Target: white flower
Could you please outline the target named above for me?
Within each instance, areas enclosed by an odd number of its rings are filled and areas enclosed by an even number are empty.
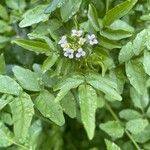
[[[93,33],[92,35],[88,35],[88,37],[90,45],[94,45],[99,43],[98,42],[95,35]]]
[[[84,31],[80,30],[73,29],[72,32],[71,36],[76,36],[78,37],[82,36],[83,32]]]
[[[71,60],[74,56],[74,50],[72,49],[64,49],[64,55],[65,57],[69,57]]]
[[[69,44],[68,43],[65,43],[61,44],[61,46],[63,49],[68,48],[69,48]]]
[[[67,37],[66,36],[62,36],[60,41],[57,43],[61,45],[63,44],[66,44],[67,42]]]
[[[82,50],[84,49],[80,48],[79,47],[77,54],[76,52],[76,57],[79,58],[86,55],[86,52]]]
[[[86,39],[81,37],[82,38],[80,38],[78,43],[81,45],[83,45],[86,41]]]

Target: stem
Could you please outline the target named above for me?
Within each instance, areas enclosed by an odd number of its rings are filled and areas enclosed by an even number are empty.
[[[106,13],[109,9],[109,0],[106,0]]]
[[[120,122],[121,125],[121,122],[111,107],[107,102],[106,105],[106,106],[109,111],[112,115],[116,121]],[[140,148],[130,133],[125,129],[125,132],[126,134],[132,142],[137,149],[138,150],[140,150]]]
[[[7,140],[14,144],[15,145],[16,145],[24,149],[29,150],[29,148],[24,146],[25,145],[22,145],[16,142],[11,139],[7,138]]]

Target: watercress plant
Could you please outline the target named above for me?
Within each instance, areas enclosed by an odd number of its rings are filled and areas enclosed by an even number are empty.
[[[71,150],[81,149],[92,150],[150,150],[150,96],[149,98],[150,77],[150,0],[47,0],[1,0],[0,5],[0,149],[3,150]]]

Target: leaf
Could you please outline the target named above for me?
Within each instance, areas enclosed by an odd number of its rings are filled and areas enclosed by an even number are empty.
[[[5,94],[0,98],[0,110],[4,108],[7,104],[11,102],[13,98],[13,96]]]
[[[13,68],[13,72],[16,78],[19,82],[22,87],[27,90],[32,91],[39,91],[41,90],[40,85],[40,81],[38,80],[40,80],[37,73],[31,71],[27,69],[21,68],[23,67],[16,66]]]
[[[129,42],[121,48],[119,55],[119,62],[122,63],[129,61],[134,55],[133,48],[133,44],[130,42]]]
[[[5,74],[6,70],[6,69],[5,59],[2,53],[0,56],[0,74]]]
[[[93,27],[94,27],[95,31],[99,31],[100,30],[99,21],[98,23],[98,18],[97,11],[93,4],[91,4],[89,5],[88,16],[89,20]]]
[[[79,102],[81,114],[81,119],[84,126],[86,130],[88,136],[90,140],[92,139],[94,135],[95,125],[95,116],[97,105],[97,95],[95,90],[89,85],[80,85],[78,90],[79,92]]]
[[[76,117],[76,102],[74,97],[72,93],[70,91],[60,102],[60,104],[63,110],[69,117],[74,118]]]
[[[117,48],[117,49],[120,48],[121,48],[121,44],[115,41],[110,40],[104,37],[100,36],[99,39],[99,44],[104,47],[110,50]]]
[[[23,15],[23,19],[19,24],[20,27],[22,28],[30,26],[34,24],[36,24],[42,21],[43,22],[47,21],[49,17],[49,14],[44,14],[44,10],[46,9],[47,5],[39,5],[34,8],[29,10],[25,13]]]
[[[111,79],[115,82],[116,82],[117,86],[117,90],[121,95],[124,89],[125,80],[126,80],[125,76],[123,72],[122,68],[118,68],[120,67],[113,69],[110,70],[110,75],[109,75]]]
[[[0,121],[0,136],[1,134],[0,139],[0,147],[7,147],[12,145],[13,143],[12,144],[11,140],[13,137],[13,133],[8,129],[9,128],[5,126],[3,122]]]
[[[116,144],[106,139],[105,138],[106,147],[107,145],[107,150],[121,150]]]
[[[126,129],[130,131],[131,133],[136,134],[140,133],[141,132],[148,126],[149,122],[145,119],[142,119],[141,118],[137,119],[131,120],[126,123]]]
[[[10,40],[10,38],[6,36],[1,36],[0,34],[0,44],[3,43],[9,42]]]
[[[142,95],[141,95],[137,92],[138,91],[134,89],[136,88],[131,88],[130,91],[130,95],[131,99],[133,102],[134,106],[141,109],[142,111],[144,107],[145,108],[146,108],[149,102],[149,95],[147,89],[144,90]]]
[[[76,14],[79,9],[82,2],[82,0],[68,0],[67,3],[60,8],[60,11],[63,22],[67,22],[70,18],[71,19],[72,16]]]
[[[6,8],[2,5],[0,3],[0,17],[5,20],[8,20],[8,14]]]
[[[129,61],[128,63],[127,61],[125,65],[126,69],[126,74],[131,84],[139,93],[140,94],[142,95],[144,90],[145,90],[146,82],[146,75],[145,75],[143,67],[141,63],[137,61]]]
[[[115,83],[109,79],[106,78],[101,76],[101,75],[94,74],[90,74],[89,76],[88,74],[86,81],[91,85],[98,90],[102,91],[103,92],[107,95],[108,95],[117,100],[121,101],[122,99],[122,98],[119,94],[116,89],[117,87],[116,83]]]
[[[128,13],[136,3],[138,1],[136,0],[125,0],[127,1],[123,2],[120,4],[116,6],[107,12],[105,16],[104,15],[103,24],[104,26],[108,26],[116,20],[122,17]]]
[[[37,146],[38,145],[40,141],[39,142],[41,131],[42,133],[42,124],[40,120],[35,120],[37,121],[34,121],[30,127],[29,132],[29,138],[28,139],[29,147],[33,149],[34,150],[36,150]]]
[[[52,67],[56,62],[58,58],[58,56],[59,55],[53,54],[47,58],[44,62],[42,66],[43,73],[44,73]]]
[[[130,37],[131,35],[132,37],[132,33],[126,31],[120,30],[113,30],[109,28],[101,30],[100,34],[106,38],[110,39],[111,40],[119,40]]]
[[[146,46],[145,45],[147,38],[147,30],[145,29],[143,30],[139,33],[138,33],[136,37],[133,41],[133,52],[136,54],[134,55],[139,55],[144,49]]]
[[[134,28],[131,26],[126,22],[122,20],[115,20],[109,27],[110,29],[115,30],[121,30],[126,31],[132,33],[134,32]]]
[[[60,90],[58,93],[56,98],[55,101],[56,102],[60,101],[70,90],[76,88],[81,84],[84,82],[84,78],[82,76],[78,75],[74,75],[74,76],[64,79],[61,80],[59,84],[55,86],[54,90],[57,91],[55,90]]]
[[[1,113],[1,119],[3,122],[4,123],[11,126],[13,123],[12,118],[10,113],[6,113],[5,112]]]
[[[65,123],[65,122],[62,109],[59,103],[57,103],[54,101],[55,97],[50,93],[46,90],[42,91],[38,97],[37,97],[35,101],[34,100],[35,105],[40,112],[41,112],[43,116],[48,118],[58,125],[61,126]]]
[[[16,95],[18,96],[22,91],[22,89],[16,81],[11,78],[7,76],[0,75],[0,92],[3,93],[9,94]]]
[[[66,0],[52,0],[51,2],[45,10],[45,13],[50,13],[54,11],[58,8],[62,7],[66,2]]]
[[[145,72],[150,76],[150,52],[146,50],[145,49],[144,54],[143,64]]]
[[[147,126],[144,130],[137,134],[134,134],[132,135],[134,139],[136,142],[144,144],[144,143],[149,141],[150,137],[150,126]]]
[[[6,3],[9,8],[16,10],[23,10],[26,6],[25,0],[6,0]]]
[[[120,119],[121,118],[122,118],[126,120],[129,120],[141,118],[142,116],[140,113],[135,110],[131,109],[123,109],[123,110],[119,112]]]
[[[11,109],[12,113],[13,120],[14,126],[14,131],[16,139],[20,141],[20,142],[24,142],[28,134],[29,129],[34,113],[33,103],[30,97],[27,93],[22,93],[19,97],[15,98],[10,104]]]
[[[31,41],[19,38],[12,41],[12,43],[14,43],[20,46],[25,49],[38,53],[43,53],[47,55],[51,54],[50,53],[50,50],[48,45],[46,43],[38,41]]]
[[[101,123],[100,126],[100,128],[113,138],[121,138],[122,137],[124,133],[124,129],[120,124],[120,122],[116,121],[109,121],[105,123]]]
[[[8,24],[8,23],[2,20],[0,20],[0,33],[10,32],[12,29]]]

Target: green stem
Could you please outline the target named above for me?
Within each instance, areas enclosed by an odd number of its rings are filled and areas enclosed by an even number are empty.
[[[106,105],[106,106],[109,111],[112,115],[116,121],[120,122],[121,125],[121,122],[111,107],[107,102]],[[125,132],[134,145],[137,149],[138,150],[140,150],[140,148],[130,133],[125,129]]]
[[[109,0],[106,0],[106,13],[109,9]]]
[[[29,148],[24,146],[25,145],[22,145],[16,142],[11,139],[7,138],[7,140],[14,144],[15,145],[16,145],[24,149],[29,150]]]

